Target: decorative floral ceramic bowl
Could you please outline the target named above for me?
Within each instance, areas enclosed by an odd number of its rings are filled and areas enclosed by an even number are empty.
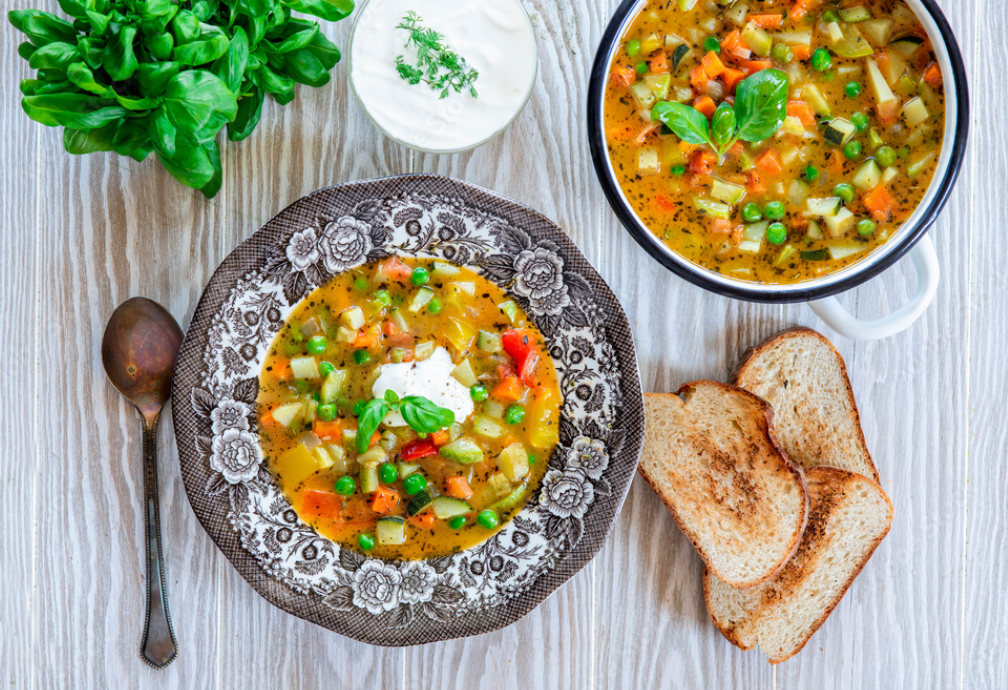
[[[480,188],[447,178],[419,175],[341,185],[316,192],[292,204],[241,245],[218,268],[200,300],[179,355],[173,386],[173,413],[182,473],[189,499],[201,523],[234,566],[259,594],[280,608],[339,633],[376,645],[411,645],[483,633],[503,627],[527,613],[585,565],[599,550],[625,497],[638,462],[644,427],[642,397],[632,337],[624,312],[603,280],[559,228],[539,213]],[[294,512],[265,465],[255,429],[259,370],[272,340],[299,301],[336,274],[392,254],[441,258],[471,267],[506,290],[523,307],[549,342],[563,394],[559,445],[550,458],[548,474],[523,511],[489,540],[455,555],[421,561],[392,562],[362,556],[321,536]]]

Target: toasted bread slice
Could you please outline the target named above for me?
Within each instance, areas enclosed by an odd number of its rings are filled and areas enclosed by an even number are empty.
[[[855,472],[879,482],[879,476],[866,445],[854,396],[842,356],[824,336],[808,328],[794,328],[776,335],[748,352],[734,373],[734,384],[768,401],[774,410],[774,427],[781,446],[790,459],[804,467],[827,466]]]
[[[843,470],[822,467],[808,469],[805,474],[811,499],[808,523],[798,551],[777,576],[763,585],[746,590],[737,590],[723,583],[709,569],[704,576],[705,599],[712,620],[726,638],[741,649],[750,649],[757,645],[774,665],[798,653],[835,608],[890,529],[893,511],[891,501],[877,483],[861,475]]]
[[[647,424],[640,473],[663,500],[684,533],[688,536],[709,569],[733,587],[750,587],[772,578],[795,552],[805,525],[809,502],[801,470],[787,459],[773,439],[770,406],[750,393],[718,382],[700,381],[685,384],[676,394],[645,394]]]

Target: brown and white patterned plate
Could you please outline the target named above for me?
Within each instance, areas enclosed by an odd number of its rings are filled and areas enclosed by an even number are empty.
[[[347,636],[379,645],[412,645],[483,633],[506,626],[526,614],[590,561],[608,535],[636,470],[644,431],[643,403],[632,336],[623,310],[604,281],[558,227],[538,212],[468,183],[426,174],[339,185],[313,193],[288,207],[237,248],[217,269],[201,298],[181,348],[173,384],[173,414],[182,475],[193,510],[218,547],[259,594],[283,610]],[[472,268],[507,291],[522,306],[548,340],[563,394],[559,445],[550,458],[548,473],[524,510],[489,541],[454,555],[430,560],[394,562],[364,557],[323,537],[297,516],[267,470],[257,438],[255,407],[259,372],[271,341],[299,301],[336,274],[391,255],[443,258]]]

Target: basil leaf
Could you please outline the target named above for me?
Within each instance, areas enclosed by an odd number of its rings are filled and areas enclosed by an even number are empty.
[[[61,9],[68,15],[75,18],[82,19],[86,17],[86,13],[90,8],[90,2],[87,6],[79,0],[58,0],[58,3]]]
[[[758,72],[740,82],[737,88],[734,108],[738,126],[738,138],[751,143],[758,143],[771,137],[779,130],[785,120],[789,81],[786,73],[775,69],[766,69]]]
[[[201,22],[205,22],[212,15],[214,11],[210,4],[204,0],[200,0],[192,5],[191,11]]]
[[[227,125],[228,139],[235,142],[243,140],[250,135],[260,120],[265,95],[261,88],[253,86],[250,95],[244,97],[238,101],[238,112],[234,120]]]
[[[81,62],[77,62],[70,65],[67,69],[67,75],[68,79],[81,89],[95,94],[99,96],[109,97],[110,88],[96,82],[94,75],[91,69]]]
[[[254,18],[264,18],[272,11],[274,4],[273,0],[238,0],[235,7],[236,11]]]
[[[353,12],[355,6],[353,0],[280,0],[283,6],[299,12],[310,14],[329,21],[338,21],[347,17]]]
[[[101,127],[86,131],[65,128],[63,139],[64,148],[69,153],[76,155],[81,155],[93,152],[105,152],[113,149],[113,139],[118,122],[111,122]]]
[[[310,24],[310,26],[299,31],[290,34],[279,43],[265,43],[267,49],[275,53],[286,53],[308,46],[319,32],[319,24]]]
[[[124,81],[133,76],[138,66],[138,62],[133,50],[132,43],[136,33],[136,28],[132,26],[124,26],[112,39],[105,48],[102,60],[103,66],[113,81]]]
[[[139,7],[140,16],[144,19],[151,19],[169,14],[174,10],[174,6],[171,0],[147,0]]]
[[[713,140],[716,147],[722,149],[728,146],[735,134],[736,128],[736,122],[734,110],[730,104],[724,102],[719,105],[714,114],[712,121],[712,126]]]
[[[385,392],[384,398],[388,403],[393,404],[397,404],[400,402],[400,398],[398,394],[394,391],[390,389]]]
[[[166,86],[164,108],[173,125],[182,132],[198,141],[212,139],[221,128],[237,115],[237,102],[233,94],[219,77],[206,70],[181,71]]]
[[[225,33],[218,27],[207,24],[201,24],[198,36],[190,42],[176,46],[173,52],[173,59],[183,65],[201,65],[215,61],[228,51],[229,40]]]
[[[102,67],[102,55],[104,50],[105,44],[104,40],[81,37],[77,42],[78,49],[84,61],[93,71]]]
[[[149,97],[160,96],[165,92],[167,85],[180,71],[180,64],[173,62],[160,62],[158,63],[146,63],[141,65],[138,71],[138,82],[143,95]]]
[[[341,59],[341,54],[337,46],[333,43],[322,33],[318,33],[313,39],[307,48],[319,61],[327,70],[331,70]]]
[[[99,34],[104,34],[108,27],[110,19],[107,15],[102,14],[88,10],[86,14],[94,33]]]
[[[118,103],[125,108],[132,111],[142,111],[151,110],[160,106],[163,100],[161,97],[147,97],[136,99],[121,95],[114,90],[110,90],[113,96]]]
[[[183,136],[177,136],[175,143],[175,154],[171,157],[164,156],[161,152],[156,151],[158,158],[167,171],[180,182],[184,185],[198,190],[208,185],[215,175],[215,168],[206,150],[202,145]]]
[[[307,49],[299,49],[278,57],[289,75],[294,81],[314,87],[319,87],[328,83],[330,79],[330,74],[313,52]]]
[[[200,188],[200,192],[207,198],[213,198],[219,191],[222,185],[222,169],[219,149],[216,141],[210,140],[203,144],[204,150],[213,167],[214,173],[210,180],[206,184]]]
[[[29,60],[30,67],[37,69],[63,69],[82,58],[76,45],[63,42],[52,42],[36,49]]]
[[[27,35],[33,44],[40,46],[56,41],[69,42],[76,42],[78,32],[71,23],[44,11],[30,10],[16,10],[8,13],[9,20],[14,27]]]
[[[440,407],[425,397],[421,396],[406,396],[401,400],[400,411],[404,419],[411,428],[420,433],[434,433],[454,423],[454,414],[450,409]]]
[[[126,116],[127,111],[121,107],[108,105],[109,101],[91,95],[58,93],[29,96],[22,99],[22,106],[28,116],[37,121],[49,125],[60,125],[74,129],[90,130]]]
[[[365,453],[370,445],[370,440],[382,421],[389,412],[391,407],[383,400],[379,399],[374,399],[366,403],[358,419],[358,427],[356,441],[356,446],[358,453]]]
[[[30,60],[31,57],[38,48],[38,47],[29,42],[23,42],[19,44],[17,51],[20,57],[26,60]]]
[[[174,39],[171,33],[164,33],[156,37],[147,40],[146,45],[152,56],[159,60],[167,60],[171,57],[174,46]]]
[[[294,95],[294,83],[292,79],[279,76],[266,65],[263,65],[251,73],[251,77],[254,84],[260,88],[266,93],[273,95],[276,101],[284,105],[292,100]]]
[[[182,10],[177,13],[171,23],[176,45],[182,45],[190,42],[196,38],[199,33],[200,23],[197,17],[189,10]]]
[[[166,109],[163,105],[149,115],[148,128],[149,135],[154,151],[160,156],[171,157],[175,155],[175,143],[177,135],[177,131],[167,114]]]
[[[708,134],[709,124],[707,118],[694,108],[680,103],[674,102],[661,101],[652,108],[652,121],[663,123],[685,142],[699,146],[711,142]]]
[[[247,35],[242,27],[236,27],[227,51],[214,65],[212,70],[226,85],[233,94],[239,94],[248,61],[249,49]]]
[[[256,16],[251,18],[249,21],[249,40],[250,48],[254,48],[264,39],[266,32],[265,18]]]
[[[112,145],[114,151],[120,155],[129,156],[140,163],[149,155],[153,147],[149,134],[142,119],[127,119],[120,123],[114,135]]]

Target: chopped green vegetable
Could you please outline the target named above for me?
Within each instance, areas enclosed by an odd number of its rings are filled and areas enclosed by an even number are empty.
[[[414,473],[404,479],[402,483],[403,489],[408,495],[412,496],[426,489],[427,485],[427,480],[422,474]]]
[[[353,478],[349,476],[343,476],[336,481],[334,489],[336,493],[345,496],[351,495],[355,492],[356,486]]]
[[[498,515],[492,510],[487,509],[480,512],[477,517],[477,521],[479,525],[487,529],[493,529],[497,527],[499,522]]]

